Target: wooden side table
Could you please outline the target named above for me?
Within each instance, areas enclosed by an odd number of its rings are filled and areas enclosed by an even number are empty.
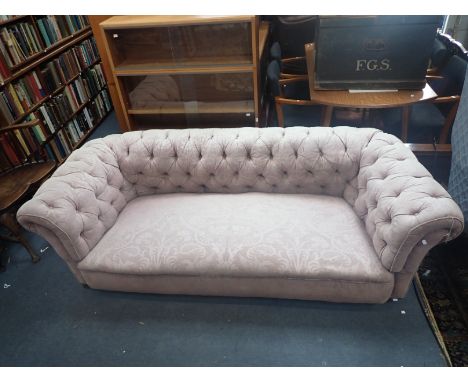
[[[408,128],[411,106],[413,104],[434,99],[438,96],[428,84],[421,90],[402,90],[386,92],[351,92],[347,90],[316,90],[314,87],[314,75],[315,71],[314,58],[314,44],[305,44],[306,56],[308,68],[310,95],[311,100],[318,104],[326,106],[322,118],[322,126],[330,126],[334,106],[335,107],[372,109],[402,107],[402,127],[401,138],[403,142],[407,142],[408,132]]]

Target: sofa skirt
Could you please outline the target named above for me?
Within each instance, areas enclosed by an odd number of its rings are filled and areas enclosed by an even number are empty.
[[[277,298],[325,301],[343,303],[386,303],[390,297],[394,286],[394,282],[364,282],[340,280],[285,278],[250,277],[217,277],[195,276],[165,275],[133,275],[88,271],[82,271],[83,277],[89,287],[94,289],[127,292],[186,295],[245,297]]]

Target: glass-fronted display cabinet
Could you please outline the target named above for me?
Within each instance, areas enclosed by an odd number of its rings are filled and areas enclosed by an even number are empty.
[[[100,24],[105,40],[121,103],[125,111],[129,130],[154,128],[227,127],[258,126],[260,109],[259,94],[259,34],[258,19],[254,16],[114,16]]]

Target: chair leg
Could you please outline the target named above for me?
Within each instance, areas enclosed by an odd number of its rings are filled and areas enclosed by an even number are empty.
[[[276,100],[275,105],[277,115],[278,125],[278,126],[284,128],[284,117],[282,107],[282,105],[278,102]]]
[[[8,229],[12,234],[15,240],[22,244],[28,252],[30,256],[33,263],[37,263],[41,258],[36,254],[34,250],[26,239],[21,232],[21,228],[16,219],[14,213],[8,212],[0,215],[0,223]]]
[[[454,122],[457,112],[459,103],[457,101],[457,103],[453,105],[449,112],[447,116],[439,137],[439,142],[440,144],[444,144],[447,142],[450,131],[451,128]]]

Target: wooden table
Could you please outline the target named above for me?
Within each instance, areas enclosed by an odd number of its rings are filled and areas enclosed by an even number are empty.
[[[312,101],[325,106],[325,111],[322,117],[322,126],[330,126],[334,106],[335,107],[370,109],[391,108],[398,107],[402,107],[402,127],[401,138],[403,142],[407,142],[410,111],[411,105],[419,102],[430,101],[438,96],[428,84],[421,90],[403,90],[384,92],[351,92],[348,90],[317,90],[314,85],[315,67],[315,45],[311,43],[305,45],[305,49],[309,78],[310,97]]]
[[[427,83],[423,90],[400,90],[392,92],[370,92],[356,93],[345,90],[320,90],[310,89],[310,96],[311,100],[326,107],[323,115],[322,122],[322,126],[330,126],[334,106],[335,107],[373,109],[402,107],[402,127],[401,138],[403,142],[407,142],[410,111],[410,106],[415,103],[427,101],[435,98],[438,96]]]

